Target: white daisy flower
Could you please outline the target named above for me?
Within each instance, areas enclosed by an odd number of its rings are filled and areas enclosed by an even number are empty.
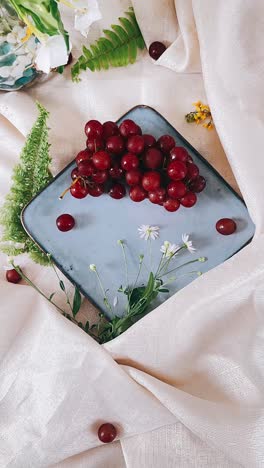
[[[193,246],[191,239],[190,241],[189,238],[190,236],[187,234],[183,234],[182,236],[182,240],[185,247],[186,248],[187,248],[190,253],[192,253],[196,251],[197,249],[194,247]]]
[[[165,241],[163,245],[162,245],[160,250],[166,258],[169,258],[175,255],[180,248],[180,246],[175,244],[171,244],[169,241]]]
[[[159,232],[160,228],[158,226],[142,225],[138,228],[140,238],[147,240],[151,239],[152,240],[156,240],[159,236]]]

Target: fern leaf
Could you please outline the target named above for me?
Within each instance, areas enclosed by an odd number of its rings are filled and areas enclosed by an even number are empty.
[[[42,259],[44,255],[28,236],[24,230],[20,218],[21,212],[26,204],[50,181],[52,177],[48,168],[51,161],[49,150],[47,120],[49,114],[43,106],[37,103],[39,115],[31,131],[21,152],[20,161],[13,172],[11,189],[0,212],[0,223],[3,227],[3,233],[2,238],[3,246],[0,245],[0,249],[6,253],[11,255],[27,252],[36,259],[39,254],[42,263],[46,261]],[[15,248],[15,243],[23,243],[24,247],[20,249]],[[6,241],[8,241],[11,245],[5,246]]]
[[[137,57],[138,49],[144,49],[145,43],[132,8],[125,14],[128,16],[119,18],[120,24],[112,25],[110,29],[103,30],[104,36],[100,37],[97,41],[88,48],[84,46],[83,49],[83,53],[71,69],[73,81],[78,82],[79,80],[79,76],[82,70],[90,69],[92,71],[99,71],[102,69],[106,70],[111,66],[113,67],[126,66],[135,62]]]

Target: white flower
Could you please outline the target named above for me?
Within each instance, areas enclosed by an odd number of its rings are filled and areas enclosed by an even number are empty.
[[[165,241],[163,245],[162,245],[160,250],[166,258],[169,258],[175,255],[180,248],[181,247],[175,244],[171,244],[169,241]]]
[[[96,265],[94,264],[90,264],[90,265],[89,267],[91,271],[96,271]]]
[[[66,0],[65,5],[70,7],[75,10],[75,21],[74,26],[77,31],[80,31],[83,36],[87,37],[91,24],[96,21],[102,18],[102,15],[99,8],[97,0]],[[61,0],[63,4],[63,0]]]
[[[189,240],[189,235],[187,234],[183,234],[182,236],[182,240],[185,247],[186,248],[187,248],[190,253],[192,253],[196,251],[196,248],[193,247],[192,242],[193,241]]]
[[[68,53],[66,44],[63,35],[55,35],[53,36],[46,36],[42,43],[39,46],[35,62],[38,69],[39,70],[45,73],[49,73],[51,69],[55,68],[59,66],[67,64],[68,60]]]
[[[159,230],[160,228],[158,226],[142,225],[138,228],[140,238],[147,240],[151,239],[154,240],[159,237]]]

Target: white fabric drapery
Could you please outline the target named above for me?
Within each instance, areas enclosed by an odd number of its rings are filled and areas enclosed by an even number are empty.
[[[103,120],[115,119],[139,102],[156,108],[235,185],[226,165],[223,151],[216,134],[185,123],[183,116],[198,98],[209,102],[220,139],[256,226],[256,234],[252,243],[231,259],[186,287],[118,338],[102,347],[61,316],[26,285],[15,286],[6,283],[3,271],[0,277],[0,466],[13,468],[60,467],[122,468],[197,467],[262,467],[264,463],[263,445],[264,433],[263,403],[264,265],[263,238],[264,206],[262,145],[263,125],[263,82],[264,54],[262,44],[264,5],[261,0],[234,0],[230,2],[202,0],[153,0],[149,2],[134,0],[133,4],[147,44],[157,39],[172,44],[154,67],[146,53],[134,66],[98,73],[84,73],[80,85],[70,83],[69,70],[62,76],[55,75],[44,83],[25,91],[0,94],[0,202],[9,189],[11,171],[36,114],[34,102],[36,98],[51,111],[50,125],[54,173],[63,168],[80,148],[85,120],[92,118]],[[124,0],[102,1],[103,20],[94,27],[89,39],[99,36],[102,28],[114,22],[130,3]],[[109,446],[101,446],[95,430],[102,421],[111,421],[118,427],[121,440]],[[33,279],[49,291],[53,282],[52,274],[23,258],[21,264]],[[6,263],[3,254],[0,261]]]

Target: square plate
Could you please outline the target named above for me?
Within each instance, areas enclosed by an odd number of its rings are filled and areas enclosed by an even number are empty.
[[[200,173],[206,178],[207,184],[206,189],[198,195],[198,202],[192,209],[180,208],[176,213],[168,213],[163,207],[151,204],[148,200],[138,203],[133,203],[128,196],[120,200],[115,200],[107,195],[96,198],[89,196],[81,200],[76,199],[67,194],[61,202],[58,197],[71,182],[71,172],[76,162],[70,164],[52,180],[50,184],[33,199],[22,212],[22,221],[25,229],[29,235],[46,253],[50,253],[59,268],[92,302],[109,316],[111,315],[104,305],[95,274],[89,270],[89,264],[95,263],[105,286],[110,290],[110,302],[115,298],[118,287],[124,282],[125,275],[121,249],[117,243],[117,239],[123,239],[127,245],[130,281],[133,285],[138,266],[138,255],[147,251],[148,243],[139,238],[137,230],[141,224],[159,225],[160,229],[160,239],[152,243],[153,264],[157,265],[160,258],[160,245],[166,240],[176,244],[180,243],[182,233],[189,233],[197,250],[197,254],[191,258],[191,254],[185,251],[177,262],[184,263],[193,258],[203,256],[208,258],[208,262],[195,264],[200,271],[205,272],[220,264],[243,247],[251,240],[255,229],[244,202],[204,158],[155,110],[146,106],[137,106],[124,115],[118,122],[128,118],[134,120],[142,127],[143,133],[150,133],[157,137],[167,133],[175,138],[178,145],[184,146],[200,169]],[[184,274],[196,268],[184,267],[177,281],[171,285],[169,294],[162,294],[152,308],[192,281],[197,275]],[[222,236],[215,229],[216,220],[225,217],[233,218],[237,224],[237,230],[232,236]],[[71,231],[63,233],[56,228],[56,218],[63,213],[71,213],[76,221],[76,227]],[[121,316],[124,309],[124,297],[120,294],[118,306],[114,313]],[[144,268],[139,282],[145,282],[149,273]]]

